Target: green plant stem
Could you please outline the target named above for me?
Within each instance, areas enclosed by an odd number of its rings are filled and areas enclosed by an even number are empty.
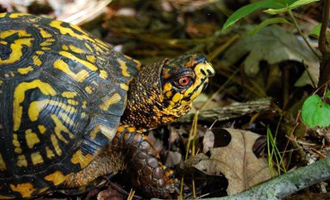
[[[304,41],[310,49],[315,55],[319,60],[321,60],[321,56],[317,53],[307,40],[303,33],[301,31],[294,16],[293,15],[291,10],[288,11],[288,12],[290,16],[292,19],[293,23],[299,34],[300,34]]]

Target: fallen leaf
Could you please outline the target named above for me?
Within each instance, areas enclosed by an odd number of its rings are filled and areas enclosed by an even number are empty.
[[[267,160],[264,158],[257,158],[253,152],[253,146],[256,140],[261,136],[251,132],[233,129],[217,129],[214,134],[231,134],[231,140],[228,145],[228,146],[216,148],[211,149],[211,155],[209,159],[205,158],[200,160],[194,167],[203,172],[209,175],[217,175],[224,174],[227,179],[229,184],[227,190],[228,195],[232,195],[246,190],[259,183],[267,180],[271,178],[268,166]]]
[[[267,61],[271,65],[290,60],[293,61],[301,62],[307,65],[310,75],[316,84],[319,76],[319,63],[317,58],[311,51],[304,42],[299,40],[298,37],[276,25],[266,27],[253,36],[244,38],[236,42],[233,46],[228,49],[223,58],[223,62],[228,65],[232,65],[241,59],[246,56],[243,62],[244,67],[244,71],[248,76],[253,77],[259,72],[259,65],[260,61]],[[295,85],[296,86],[303,86],[307,84],[313,84],[306,75],[308,73],[304,73],[304,75],[299,78]]]

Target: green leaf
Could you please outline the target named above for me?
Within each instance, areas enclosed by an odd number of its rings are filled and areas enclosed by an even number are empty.
[[[235,23],[242,18],[257,10],[261,8],[282,8],[279,3],[273,0],[265,0],[263,1],[262,1],[250,4],[239,9],[232,14],[227,20],[223,26],[222,31],[226,30],[227,28]]]
[[[317,95],[313,95],[308,98],[305,101],[302,107],[302,118],[305,123],[310,127],[320,126],[321,127],[325,127],[330,125],[330,105],[322,101],[321,97]]]
[[[314,26],[314,27],[309,33],[309,35],[314,35],[318,37],[319,37],[320,32],[321,28],[321,24],[322,25],[320,22],[318,25]]]
[[[249,34],[251,36],[255,35],[258,32],[263,28],[269,25],[274,24],[281,23],[285,23],[289,24],[291,23],[286,20],[286,19],[280,17],[278,18],[272,18],[265,20],[253,29]]]
[[[323,96],[326,98],[330,98],[330,91],[327,91],[325,95]]]
[[[272,14],[273,15],[288,11],[304,5],[306,5],[313,2],[320,1],[318,0],[299,0],[294,2],[291,4],[287,4],[289,5],[283,8],[278,8],[276,9],[270,8],[264,11],[265,12],[269,14]]]

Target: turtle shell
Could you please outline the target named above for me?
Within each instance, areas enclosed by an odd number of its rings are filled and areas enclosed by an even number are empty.
[[[0,18],[0,163],[0,199],[17,198],[28,198],[42,193],[62,183],[71,175],[87,166],[93,159],[103,146],[109,143],[115,134],[125,107],[129,82],[138,70],[140,65],[138,62],[113,50],[111,46],[92,36],[76,26],[56,20],[19,13],[1,13]]]

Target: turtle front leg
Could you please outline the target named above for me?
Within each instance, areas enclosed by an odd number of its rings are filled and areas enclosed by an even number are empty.
[[[115,137],[113,138],[111,148],[121,151],[125,151],[127,162],[128,168],[133,176],[133,184],[137,187],[141,189],[144,193],[150,197],[155,197],[168,198],[177,191],[178,180],[173,179],[173,172],[163,165],[159,159],[158,152],[153,146],[148,139],[148,137],[143,134],[143,132],[138,130],[134,127],[124,126],[120,126],[117,132]]]

